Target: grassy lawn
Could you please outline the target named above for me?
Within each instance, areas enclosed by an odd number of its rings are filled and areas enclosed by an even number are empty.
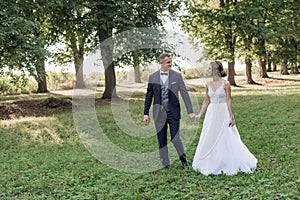
[[[160,169],[154,171],[142,173],[135,173],[114,169],[108,165],[103,163],[89,152],[78,135],[74,122],[72,113],[57,114],[41,117],[31,117],[0,121],[0,146],[1,150],[0,183],[0,199],[7,199],[300,199],[300,109],[299,105],[300,93],[300,85],[285,88],[281,87],[270,89],[253,89],[233,88],[233,101],[236,123],[242,139],[249,149],[258,158],[258,168],[252,175],[240,174],[233,176],[204,176],[190,169],[182,171],[179,160],[173,160],[170,170]],[[157,141],[152,131],[149,137],[139,138],[129,135],[124,130],[120,129],[111,113],[111,104],[102,104],[96,107],[96,114],[104,134],[116,145],[127,151],[138,152],[149,152],[157,150]],[[201,129],[203,118],[194,124],[190,125],[186,121],[187,116],[184,111],[182,126],[182,138],[184,130],[190,126],[197,126],[198,130],[191,143],[185,145],[189,161],[191,164]],[[142,127],[143,107],[143,101],[132,99],[129,103],[129,107],[131,119],[138,127]],[[197,95],[200,105],[203,98],[203,90]],[[119,105],[115,105],[116,110]],[[140,129],[136,129],[137,134]],[[142,132],[146,129],[141,128]]]

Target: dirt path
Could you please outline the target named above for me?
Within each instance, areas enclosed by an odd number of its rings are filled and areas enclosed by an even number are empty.
[[[100,99],[101,95],[104,91],[104,87],[99,87],[99,88],[80,90],[64,90],[52,91],[46,94],[26,94],[0,97],[0,120],[5,120],[26,117],[32,117],[47,116],[55,114],[63,113],[72,111],[72,98],[73,94],[88,95],[96,95],[97,99],[96,103],[108,103]],[[279,75],[278,72],[269,73],[270,78],[264,78],[252,77],[258,84],[251,85],[246,83],[245,76],[236,76],[235,79],[238,87],[232,87],[233,90],[250,89],[266,89],[284,87],[295,87],[300,88],[300,75]],[[124,83],[117,85],[117,91],[120,96],[125,96],[134,92],[138,92],[145,93],[147,85],[146,83]],[[208,79],[195,79],[185,80],[186,84],[189,88],[195,88],[196,91],[204,87]]]

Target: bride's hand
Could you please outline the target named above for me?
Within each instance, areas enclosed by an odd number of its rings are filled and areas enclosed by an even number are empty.
[[[195,116],[195,119],[200,119],[201,117],[201,115],[199,114]]]
[[[231,119],[229,125],[230,126],[235,126],[235,122],[234,119]]]

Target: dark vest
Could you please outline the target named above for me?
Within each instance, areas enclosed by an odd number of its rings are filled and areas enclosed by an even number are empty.
[[[162,81],[163,80],[160,80],[161,88],[161,102],[163,106],[163,107],[166,111],[170,111],[169,100],[169,91],[168,87],[169,77],[164,84]]]

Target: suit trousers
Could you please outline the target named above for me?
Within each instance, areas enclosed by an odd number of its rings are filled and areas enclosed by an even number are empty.
[[[169,126],[171,138],[171,142],[172,142],[177,152],[179,157],[183,155],[184,151],[183,143],[182,142],[180,136],[180,119],[175,119],[171,111],[166,111],[164,108],[161,112],[161,114],[155,122],[155,127],[156,129],[159,148],[159,152],[161,161],[164,167],[170,164],[169,155],[168,156],[167,138],[168,126]]]

